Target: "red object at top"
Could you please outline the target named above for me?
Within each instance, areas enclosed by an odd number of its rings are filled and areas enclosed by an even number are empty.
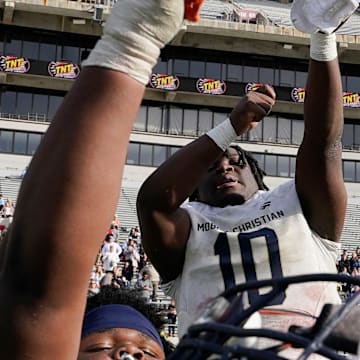
[[[200,12],[200,7],[203,2],[203,0],[184,0],[185,2],[185,6],[184,19],[195,22],[199,20],[200,19],[199,10]]]

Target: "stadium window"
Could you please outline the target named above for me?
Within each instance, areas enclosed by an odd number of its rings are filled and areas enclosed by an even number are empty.
[[[172,106],[171,105],[169,111],[168,132],[169,134],[173,134],[175,135],[182,134],[183,122],[183,109],[178,107]]]
[[[198,131],[198,135],[202,135],[203,134],[212,128],[213,114],[212,112],[208,110],[204,110],[200,109],[199,112]]]
[[[39,43],[37,42],[30,41],[24,40],[23,43],[23,47],[22,56],[23,56],[30,59],[37,60],[39,56]]]
[[[49,98],[49,105],[47,118],[51,121],[53,118],[56,112],[63,100],[63,98],[62,96],[58,96],[50,95]]]
[[[356,150],[360,150],[360,125],[354,125],[354,147]]]
[[[207,62],[206,65],[205,77],[207,78],[214,79],[221,79],[221,64],[219,63],[211,62]]]
[[[290,157],[290,167],[289,175],[292,179],[293,178],[295,177],[296,161],[296,157]]]
[[[150,132],[153,132],[158,133],[162,131],[162,119],[163,109],[161,106],[157,107],[153,106],[149,106],[148,109],[148,113],[146,130]]]
[[[195,78],[203,78],[205,75],[205,62],[192,60],[191,62],[190,60],[190,77]]]
[[[360,92],[360,77],[356,76],[347,76],[347,91],[352,92],[356,92],[356,93]]]
[[[306,86],[307,78],[308,73],[306,72],[300,71],[296,71],[295,76],[295,87],[304,87]]]
[[[263,139],[263,123],[267,121],[267,116],[264,120],[257,124],[257,126],[248,133],[248,137],[249,141],[262,141]]]
[[[259,82],[263,84],[268,84],[272,85],[274,82],[274,69],[272,68],[260,67],[259,70]]]
[[[39,114],[47,116],[48,110],[49,95],[39,94],[34,94],[33,97],[33,104],[32,113],[36,114],[40,115]]]
[[[348,91],[347,88],[347,76],[343,75],[341,76],[342,86],[342,87],[344,91]]]
[[[21,115],[26,115],[30,113],[31,113],[32,107],[32,94],[30,93],[17,92],[17,99],[16,112]]]
[[[158,145],[154,145],[154,153],[153,166],[157,166],[156,167],[162,164],[166,159],[166,152],[167,148],[166,146]]]
[[[0,135],[0,152],[6,153],[10,153],[12,152],[13,138],[14,132],[12,131],[5,130],[1,130]]]
[[[185,77],[189,77],[189,60],[175,59],[173,63],[174,68],[173,70],[173,74]]]
[[[245,83],[250,82],[258,82],[259,80],[259,68],[256,66],[244,66],[243,69],[243,80]]]
[[[287,86],[291,87],[295,86],[295,71],[291,70],[280,69],[280,81],[279,85],[282,86]]]
[[[52,61],[56,60],[56,45],[54,44],[44,43],[40,43],[39,60],[48,61]]]
[[[227,79],[228,81],[241,82],[243,81],[242,71],[242,67],[243,66],[239,65],[228,64],[227,69]]]
[[[40,143],[42,136],[41,134],[33,133],[29,133],[28,137],[28,141],[27,154],[32,155],[34,154],[36,150]]]
[[[14,141],[13,152],[16,154],[26,154],[27,144],[27,133],[19,132],[14,132]]]
[[[174,155],[177,151],[181,149],[181,147],[179,147],[171,146],[169,149],[169,156],[170,156]]]
[[[152,166],[152,155],[153,145],[147,144],[140,144],[140,148],[139,159],[140,159],[139,164],[145,166]]]
[[[304,127],[304,123],[302,120],[298,120],[294,119],[292,120],[291,139],[291,144],[298,145],[300,145],[302,141],[303,137]]]
[[[265,161],[264,158],[264,154],[257,153],[253,153],[253,155],[256,160],[257,161],[260,168],[264,169],[265,165],[264,166]]]
[[[198,112],[197,110],[189,109],[184,109],[183,131],[183,134],[186,135],[193,136],[197,135],[197,131],[198,125],[197,127],[198,117]]]
[[[265,165],[264,169],[265,171],[268,176],[276,176],[277,174],[277,156],[275,155],[265,155],[264,160],[265,158]]]
[[[356,162],[355,164],[356,170],[356,182],[360,182],[360,162]]]
[[[142,105],[139,109],[137,116],[134,123],[133,128],[135,130],[141,131],[145,131],[146,129],[147,111],[147,106]]]
[[[282,144],[289,144],[290,142],[291,124],[291,120],[282,117],[278,117],[277,120],[278,120],[277,133],[277,141],[275,142]]]
[[[343,161],[343,166],[344,180],[350,182],[355,182],[355,162],[353,161],[349,161],[345,160],[347,161]]]
[[[16,113],[16,92],[8,91],[1,93],[1,113],[14,114]]]
[[[277,121],[276,117],[272,116],[268,116],[265,122],[263,122],[263,141],[266,142],[272,142],[272,143],[276,142],[276,125]]]
[[[278,165],[277,163],[278,168],[277,171],[278,176],[283,177],[289,177],[289,157],[287,156],[278,156],[277,161]]]
[[[21,49],[22,41],[20,40],[13,39],[5,43],[5,45],[4,54],[7,56],[12,55],[17,56],[21,56]]]
[[[153,73],[166,74],[168,74],[167,61],[163,61],[159,58],[157,63],[153,69]]]
[[[139,163],[139,156],[140,148],[140,144],[131,142],[128,147],[128,150],[126,163],[131,165],[135,165]]]
[[[65,60],[71,62],[75,64],[79,64],[80,62],[80,48],[72,46],[63,46],[62,49],[62,56],[60,60]]]
[[[354,144],[354,125],[352,124],[344,124],[343,132],[342,137],[342,143],[343,147],[348,149],[352,149]]]

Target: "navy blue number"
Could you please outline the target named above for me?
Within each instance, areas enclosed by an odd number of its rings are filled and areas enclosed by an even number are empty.
[[[276,234],[272,229],[264,228],[257,231],[245,233],[239,233],[237,236],[240,252],[242,259],[243,268],[246,281],[258,280],[256,272],[254,256],[252,251],[251,244],[252,239],[261,237],[265,239],[269,257],[271,273],[272,278],[283,276],[278,241]],[[219,257],[220,266],[226,290],[232,287],[236,284],[234,271],[232,266],[229,239],[226,233],[220,233],[214,245],[215,254],[220,256]],[[257,297],[259,296],[258,290],[249,292],[249,298],[250,304]],[[285,298],[285,294],[280,295],[282,296],[277,297],[275,302],[271,305],[281,304]]]

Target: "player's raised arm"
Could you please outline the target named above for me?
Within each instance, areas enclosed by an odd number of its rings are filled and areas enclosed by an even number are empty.
[[[317,27],[315,21],[313,30],[318,32],[311,34],[310,56],[309,69],[304,110],[305,131],[303,141],[298,152],[296,170],[296,187],[305,216],[311,228],[324,238],[339,242],[344,222],[347,197],[343,180],[342,165],[342,145],[341,140],[344,122],[341,78],[338,61],[336,36],[332,29],[327,29],[324,23]],[[292,14],[294,25],[301,28],[305,18],[312,22],[316,14],[314,14],[315,8],[308,12],[300,6],[303,0],[296,0],[292,10]],[[340,24],[355,8],[352,0],[348,0],[349,11],[347,15],[334,13],[331,24]],[[323,1],[330,14],[334,1]],[[329,35],[324,32],[331,32]]]
[[[178,276],[181,271],[183,264],[186,244],[188,240],[190,228],[190,219],[188,213],[179,207],[194,191],[209,173],[209,169],[213,167],[214,163],[226,150],[230,144],[238,136],[245,133],[255,127],[271,109],[275,101],[275,93],[270,86],[265,86],[257,92],[251,92],[241,98],[232,111],[229,118],[206,134],[195,140],[177,152],[157,169],[144,183],[139,192],[137,206],[144,247],[152,262],[159,272],[164,281],[172,280]]]
[[[113,216],[118,199],[130,131],[143,95],[144,88],[162,47],[175,35],[183,20],[184,12],[184,3],[178,0],[122,0],[116,4],[106,24],[103,35],[85,63],[80,76],[65,98],[30,165],[20,190],[16,210],[5,253],[0,269],[0,359],[57,360],[71,360],[77,357],[89,277],[98,249]]]

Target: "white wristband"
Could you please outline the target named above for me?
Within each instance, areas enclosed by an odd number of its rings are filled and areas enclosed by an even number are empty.
[[[315,33],[311,35],[310,48],[310,57],[315,60],[323,62],[327,62],[333,60],[337,58],[337,48],[336,37],[335,33],[331,34]]]
[[[99,66],[123,72],[145,85],[148,83],[150,75],[160,53],[160,49],[164,47],[175,35],[180,28],[183,21],[184,13],[184,1],[174,0],[122,0],[116,2],[106,22],[103,35],[94,48],[90,53],[89,57],[82,64],[82,66]]]
[[[212,139],[215,143],[221,150],[225,151],[229,146],[238,136],[233,127],[229,118],[227,118],[227,119],[212,129],[207,132],[206,135]]]

